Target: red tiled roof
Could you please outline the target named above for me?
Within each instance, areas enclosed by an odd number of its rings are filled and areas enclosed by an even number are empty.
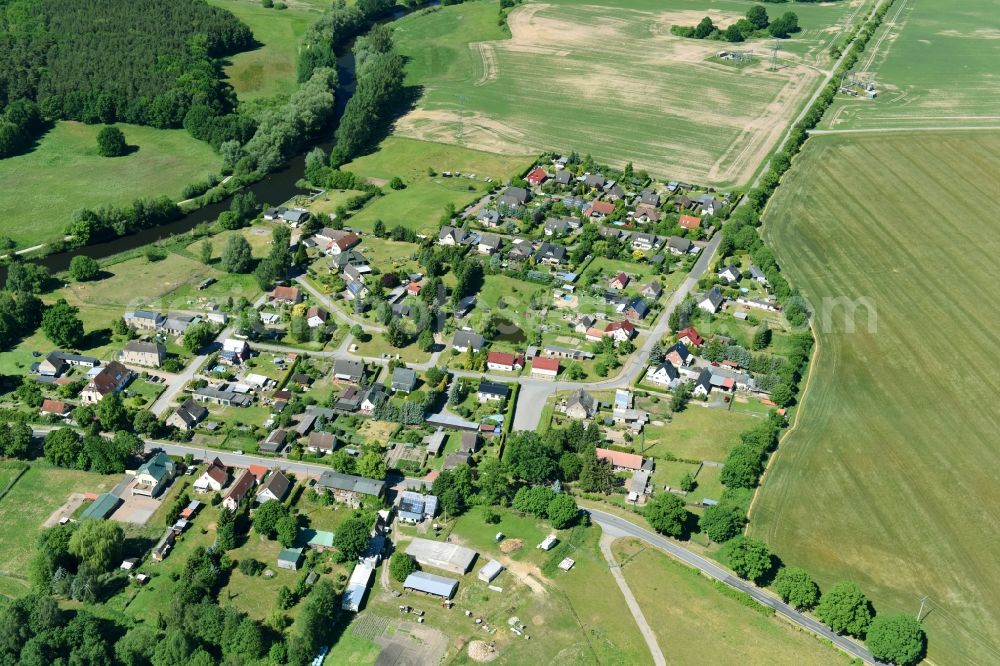
[[[508,366],[513,366],[517,361],[521,360],[521,357],[510,353],[498,352],[488,352],[487,362],[490,363]]]
[[[680,339],[687,337],[691,343],[696,346],[699,346],[703,344],[703,339],[696,329],[692,325],[679,331],[677,335],[679,340]]]
[[[689,215],[680,215],[678,225],[685,229],[691,229],[700,228],[702,220],[697,217]]]
[[[598,459],[608,460],[613,466],[636,470],[641,469],[643,463],[643,459],[640,455],[600,448],[596,448],[595,452]]]
[[[593,201],[590,206],[590,211],[607,215],[613,213],[615,208],[613,203],[602,201]]]
[[[618,322],[609,323],[605,329],[605,333],[610,333],[620,329],[625,331],[631,335],[635,330],[634,326],[631,322],[624,321]]]
[[[41,412],[61,415],[66,413],[68,410],[66,402],[48,399],[44,399],[41,408]]]
[[[415,295],[419,294],[422,287],[422,283],[411,282],[407,287],[407,291]]]
[[[600,329],[596,327],[589,327],[586,333],[587,337],[599,338],[603,337],[605,332]]]
[[[537,356],[532,359],[532,366],[533,370],[546,370],[558,372],[560,365],[559,359],[555,358],[546,358]]]
[[[232,499],[237,502],[242,499],[257,481],[256,476],[248,471],[241,475],[228,490],[225,495],[226,499]]]
[[[526,179],[529,183],[537,184],[542,182],[549,177],[546,172],[541,166],[537,167],[529,173]]]
[[[258,482],[264,478],[268,471],[268,467],[261,465],[250,465],[247,470],[249,474],[256,478]]]
[[[360,242],[360,238],[354,233],[347,233],[333,240],[331,244],[336,246],[342,250],[346,250]]]
[[[299,291],[297,287],[281,286],[276,286],[270,294],[271,298],[290,301],[297,301],[299,297]]]

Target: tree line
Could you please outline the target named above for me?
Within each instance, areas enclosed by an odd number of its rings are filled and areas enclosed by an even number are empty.
[[[366,30],[376,20],[388,14],[396,4],[393,0],[361,0],[349,6],[342,0],[336,0],[330,9],[314,24],[307,31],[300,49],[297,70],[298,81],[303,82],[309,79],[317,67],[336,68],[337,51],[346,45],[352,39]]]
[[[255,43],[250,28],[226,11],[195,0],[150,0],[141,4],[122,0],[81,0],[69,3],[58,0],[12,0],[0,8],[0,108],[21,100],[34,100],[44,117],[96,123],[127,122],[162,127],[179,127],[193,103],[204,105],[221,115],[231,110],[236,102],[231,87],[224,83],[219,58],[249,48]],[[19,141],[22,147],[39,125],[22,125]]]
[[[695,26],[672,26],[671,30],[673,34],[689,38],[723,40],[731,42],[742,42],[749,38],[769,36],[779,38],[787,38],[801,30],[798,24],[798,16],[793,12],[786,12],[772,21],[768,15],[765,7],[761,5],[754,5],[745,16],[724,29],[716,26],[710,17],[706,16]]]

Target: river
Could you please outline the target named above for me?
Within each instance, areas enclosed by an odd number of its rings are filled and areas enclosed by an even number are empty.
[[[347,103],[354,91],[353,39],[338,59],[338,84],[335,100],[335,118],[325,137],[307,146],[302,153],[292,158],[285,167],[248,186],[244,190],[253,192],[258,202],[274,205],[281,204],[296,195],[306,193],[295,184],[304,176],[305,155],[317,145],[329,153],[333,143],[333,133]],[[201,223],[214,221],[220,213],[228,209],[231,196],[223,200],[202,207],[173,222],[140,231],[136,233],[46,256],[33,261],[46,267],[53,274],[67,270],[73,256],[83,255],[98,259],[114,255],[189,231]],[[406,12],[397,12],[391,20],[401,17]],[[6,271],[0,268],[1,276],[5,278]]]

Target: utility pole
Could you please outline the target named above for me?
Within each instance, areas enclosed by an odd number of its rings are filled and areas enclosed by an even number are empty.
[[[779,43],[778,39],[775,39],[772,47],[771,56],[770,71],[777,71],[777,54],[779,46]]]
[[[920,607],[916,616],[917,621],[920,621],[923,614],[925,603],[928,598],[929,597],[925,596],[920,600]]]

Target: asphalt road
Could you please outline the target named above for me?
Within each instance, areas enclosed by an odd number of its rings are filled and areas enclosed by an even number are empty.
[[[609,536],[620,537],[626,536],[637,538],[663,551],[684,563],[729,586],[747,594],[760,603],[773,609],[779,614],[798,626],[822,637],[851,656],[872,664],[879,664],[864,647],[851,639],[836,634],[819,622],[801,613],[752,584],[737,577],[713,562],[691,551],[668,539],[617,516],[586,506],[592,518]]]
[[[158,417],[162,417],[167,410],[176,405],[175,399],[177,395],[194,377],[210,354],[221,348],[222,341],[232,336],[235,329],[231,326],[226,328],[216,337],[215,342],[211,345],[201,354],[193,358],[187,365],[182,372],[166,377],[165,388],[150,408],[151,412]]]

